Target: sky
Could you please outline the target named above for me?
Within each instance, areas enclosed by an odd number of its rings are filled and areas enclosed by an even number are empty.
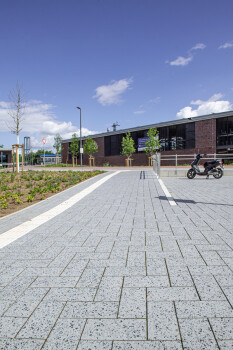
[[[80,112],[76,107],[81,107],[82,115],[82,134],[89,135],[111,129],[112,124],[117,121],[121,129],[207,114],[233,110],[233,0],[32,0],[0,0],[0,144],[9,147],[16,142],[16,136],[9,131],[12,126],[10,95],[18,84],[24,97],[22,129],[20,133],[20,144],[25,136],[30,136],[32,147],[36,149],[43,147],[42,138],[47,139],[46,148],[51,150],[54,143],[54,136],[58,133],[65,139],[70,138],[75,131],[79,136],[80,128]]]

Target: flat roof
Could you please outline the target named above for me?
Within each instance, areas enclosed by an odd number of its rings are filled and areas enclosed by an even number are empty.
[[[97,134],[89,135],[90,137],[95,138],[114,135],[119,134],[136,131],[145,130],[152,128],[158,128],[173,125],[183,124],[198,121],[210,119],[214,119],[221,118],[229,116],[233,116],[233,111],[226,111],[228,112],[214,113],[210,114],[201,116],[186,118],[178,119],[170,121],[140,126],[135,127],[131,128],[116,130],[118,131],[113,131],[105,132]],[[70,139],[62,140],[62,143],[71,142],[72,138]],[[82,139],[86,139],[88,136],[83,136]]]

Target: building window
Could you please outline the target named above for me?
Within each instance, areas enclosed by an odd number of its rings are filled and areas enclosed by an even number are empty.
[[[162,146],[161,150],[163,151],[172,150],[177,150],[184,149],[195,148],[195,123],[186,123],[188,124],[172,125],[167,127],[163,127],[158,129],[159,133],[159,137],[161,146]]]
[[[226,117],[217,119],[216,122],[216,130],[217,146],[221,147],[222,146],[232,146],[233,144],[233,116],[229,117]]]

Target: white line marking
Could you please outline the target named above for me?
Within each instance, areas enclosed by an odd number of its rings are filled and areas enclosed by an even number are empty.
[[[175,201],[174,202],[173,198],[167,189],[165,185],[162,180],[158,178],[158,180],[163,191],[168,200],[170,205],[173,206],[177,205]]]
[[[7,231],[0,235],[0,249],[11,243],[21,237],[25,235],[34,229],[45,223],[56,216],[60,214],[71,207],[100,186],[114,176],[122,171],[116,171],[93,184],[79,193],[75,195],[51,209],[46,212],[41,214],[36,217],[17,226]]]

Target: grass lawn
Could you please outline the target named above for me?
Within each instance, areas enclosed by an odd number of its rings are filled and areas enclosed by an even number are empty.
[[[0,173],[0,217],[4,216],[19,210],[37,202],[45,199],[83,181],[104,172],[102,171],[74,171],[71,170],[67,171],[29,171],[17,174],[8,171]]]

